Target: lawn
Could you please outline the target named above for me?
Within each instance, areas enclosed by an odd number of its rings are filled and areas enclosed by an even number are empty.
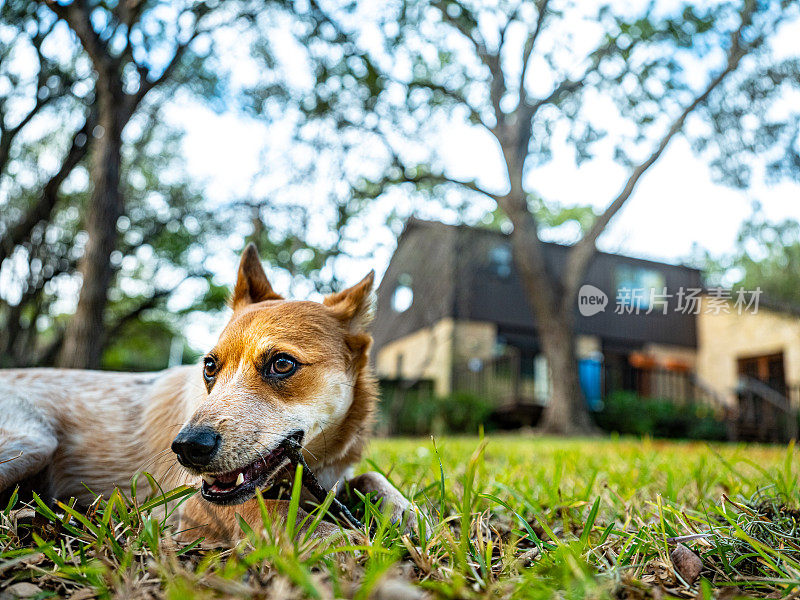
[[[88,512],[59,520],[42,507],[34,518],[21,505],[4,511],[0,531],[0,599],[11,593],[48,596],[171,598],[203,597],[322,598],[519,598],[582,597],[649,598],[669,594],[681,597],[793,597],[800,588],[800,524],[797,450],[778,447],[606,439],[569,440],[513,436],[489,436],[485,439],[457,438],[385,440],[374,440],[361,468],[382,470],[419,505],[418,534],[407,535],[382,519],[376,508],[370,511],[371,539],[345,546],[291,538],[286,530],[264,539],[252,534],[251,540],[230,551],[175,547],[161,530],[158,518],[148,518],[146,507],[133,508],[122,494]],[[678,571],[670,556],[679,542],[688,549]],[[692,582],[691,566],[702,566],[699,577]]]

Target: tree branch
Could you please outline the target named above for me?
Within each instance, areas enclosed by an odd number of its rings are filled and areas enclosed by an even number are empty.
[[[161,299],[170,295],[178,286],[174,288],[157,290],[148,298],[138,305],[119,317],[114,324],[106,329],[103,345],[104,349],[108,341],[117,337],[125,326],[139,317],[145,312],[156,307]]]
[[[42,364],[32,348],[39,333],[35,326],[37,314],[41,314],[43,299],[42,293],[46,284],[63,273],[74,272],[75,261],[65,256],[54,256],[45,242],[37,245],[28,245],[29,253],[28,258],[29,264],[35,258],[41,261],[42,267],[36,274],[29,268],[25,291],[16,305],[9,306],[4,325],[5,329],[0,336],[0,353],[11,359],[11,364],[18,366],[36,366]],[[21,321],[23,313],[28,326],[24,327]],[[50,267],[49,274],[46,267]]]
[[[10,128],[6,127],[4,120],[4,115],[0,116],[0,175],[4,172],[8,162],[13,141],[23,128],[35,117],[37,113],[55,98],[53,93],[41,98],[39,91],[47,86],[47,81],[50,75],[47,71],[46,66],[47,60],[43,54],[41,48],[43,41],[52,31],[55,24],[51,24],[49,28],[44,31],[39,31],[31,37],[31,42],[36,52],[39,68],[36,78],[35,99],[34,105],[30,111],[22,117],[16,125]]]
[[[478,109],[469,102],[460,90],[456,90],[450,89],[443,85],[432,81],[418,80],[414,80],[407,84],[409,89],[417,88],[426,89],[436,92],[439,92],[461,105],[465,107],[468,111],[470,120],[480,124],[489,129]]]
[[[736,70],[742,58],[749,50],[741,46],[741,35],[744,28],[750,24],[755,5],[753,1],[747,1],[743,10],[741,24],[731,35],[731,45],[729,49],[725,68],[709,82],[705,89],[690,102],[673,122],[650,155],[632,170],[622,190],[601,215],[599,215],[590,229],[569,253],[564,278],[564,293],[562,298],[565,310],[570,310],[589,262],[596,251],[596,242],[611,220],[619,211],[630,197],[643,174],[657,161],[672,140],[682,129],[688,116],[699,106],[706,101],[709,96],[729,74]]]
[[[161,300],[168,297],[178,289],[182,284],[190,279],[200,277],[210,277],[211,273],[204,271],[194,271],[185,275],[184,278],[171,288],[156,289],[152,295],[119,317],[114,324],[107,328],[103,344],[103,348],[107,345],[108,341],[115,338],[121,334],[123,328],[129,323],[140,317],[145,311],[155,308]]]
[[[20,120],[18,124],[11,128],[0,127],[0,173],[4,172],[10,156],[11,147],[15,138],[26,125],[32,120],[34,116],[52,100],[54,96],[48,96],[40,99],[37,94],[37,99],[31,110]]]
[[[74,31],[91,60],[96,70],[105,76],[116,67],[106,44],[95,31],[90,20],[91,10],[84,0],[74,0],[69,4],[61,4],[54,0],[44,0],[47,6]]]
[[[448,3],[443,1],[433,2],[433,6],[439,10],[444,21],[470,41],[482,63],[489,69],[491,77],[490,88],[490,98],[498,125],[506,119],[500,105],[502,98],[506,91],[506,83],[500,60],[500,48],[495,54],[489,51],[477,27],[477,21],[461,3],[449,3],[458,5],[463,14],[467,15],[473,26],[471,30],[461,21],[450,15],[447,10]]]
[[[97,122],[97,116],[92,106],[83,125],[73,136],[71,145],[59,169],[46,183],[39,199],[22,218],[19,222],[9,228],[6,233],[0,240],[0,265],[13,251],[15,247],[27,239],[36,225],[40,222],[48,219],[58,200],[60,186],[69,175],[87,154],[93,130]]]
[[[582,88],[590,74],[596,71],[603,59],[610,52],[613,42],[606,42],[594,51],[591,55],[591,62],[580,76],[575,79],[566,77],[552,89],[548,95],[533,101],[527,95],[521,87],[520,91],[524,100],[515,108],[514,128],[500,127],[492,130],[503,148],[504,153],[511,159],[517,170],[517,179],[521,179],[523,166],[528,153],[528,148],[532,134],[533,120],[540,109],[544,106],[550,104],[557,105],[564,98],[576,92]],[[542,0],[542,11],[547,9],[547,0]],[[520,86],[524,85],[524,73],[520,80]],[[516,184],[521,188],[521,180]],[[543,19],[543,11],[539,16]]]
[[[195,38],[203,32],[199,29],[195,30],[186,42],[178,44],[172,57],[159,76],[152,80],[144,78],[143,79],[135,95],[138,103],[149,91],[158,86],[168,79],[174,71],[177,66],[180,62],[187,48]]]
[[[526,102],[517,108],[517,116],[513,142],[509,140],[504,143],[512,143],[514,147],[514,159],[521,165],[528,154],[528,147],[532,133],[533,119],[541,107],[550,104],[557,104],[565,97],[577,91],[583,86],[590,71],[588,69],[578,80],[566,79],[560,83],[545,97],[539,99],[533,103]],[[499,139],[502,132],[498,132]]]
[[[500,30],[498,48],[501,52],[506,38],[507,31],[510,25],[518,20],[518,15],[525,2],[523,0],[518,3],[510,13],[508,18],[506,22]]]
[[[550,0],[540,0],[537,4],[537,8],[538,12],[536,24],[533,30],[526,40],[523,49],[522,63],[521,72],[519,80],[519,97],[518,106],[524,106],[527,102],[527,94],[524,84],[531,56],[537,40],[542,30],[543,24],[547,14],[547,8]]]
[[[433,185],[442,184],[448,184],[457,185],[469,190],[483,195],[495,201],[502,197],[501,195],[490,192],[478,185],[475,180],[468,181],[455,179],[440,173],[434,174],[430,174],[404,178],[405,181],[417,184],[422,183],[428,183]]]
[[[137,68],[140,75],[140,87],[135,93],[126,95],[127,114],[132,115],[140,103],[149,92],[169,79],[181,61],[187,49],[198,36],[206,31],[200,27],[201,20],[213,10],[205,3],[201,3],[183,14],[193,13],[195,17],[194,29],[188,39],[184,42],[177,44],[175,52],[158,77],[152,79],[148,79],[149,72],[146,68],[137,64]]]
[[[431,173],[429,172],[417,173],[411,176],[406,176],[404,167],[399,162],[395,162],[394,167],[400,169],[403,174],[400,178],[394,178],[387,176],[370,184],[376,187],[377,193],[381,193],[387,187],[404,183],[411,183],[415,185],[426,185],[435,186],[445,184],[457,185],[473,192],[481,194],[495,201],[499,201],[502,196],[491,192],[481,187],[474,180],[468,181],[456,179],[448,176],[442,173]]]
[[[470,41],[479,56],[483,57],[489,55],[486,43],[478,30],[477,24],[477,20],[461,2],[445,2],[441,0],[433,3],[433,6],[439,10],[444,21],[448,23]],[[450,15],[447,9],[448,5],[454,5],[458,6],[462,14],[467,16],[473,26],[473,32],[466,28],[462,22]]]

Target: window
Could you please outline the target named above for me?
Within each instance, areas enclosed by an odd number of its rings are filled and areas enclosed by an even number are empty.
[[[549,365],[546,356],[540,353],[535,356],[534,361],[534,396],[537,402],[545,405],[549,402],[551,391]]]
[[[492,272],[499,277],[506,278],[511,275],[512,267],[512,253],[508,244],[502,244],[492,247],[489,251],[489,259]]]
[[[617,266],[615,274],[617,295],[617,304],[624,306],[629,306],[645,310],[650,308],[651,294],[661,295],[665,286],[665,279],[663,274],[657,270],[625,265]]]
[[[470,358],[467,364],[468,369],[472,372],[479,372],[483,370],[483,360],[474,356],[473,358]]]
[[[409,309],[413,303],[413,290],[411,286],[411,277],[407,274],[403,274],[398,277],[397,284],[392,293],[391,300],[391,306],[394,311],[398,313],[402,313]]]

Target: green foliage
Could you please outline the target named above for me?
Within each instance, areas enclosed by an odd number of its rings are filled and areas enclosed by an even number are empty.
[[[457,185],[468,194],[487,194],[472,176],[460,181],[447,176],[438,153],[437,140],[453,122],[476,125],[497,139],[512,178],[551,161],[553,139],[567,144],[577,165],[596,156],[604,145],[612,144],[615,160],[632,168],[669,131],[669,124],[724,68],[729,49],[732,70],[708,97],[702,98],[690,111],[707,125],[682,132],[711,167],[715,177],[734,186],[747,186],[754,174],[753,161],[765,159],[771,179],[798,179],[796,132],[799,116],[797,108],[775,111],[787,91],[797,88],[800,58],[777,52],[771,38],[785,27],[796,26],[800,13],[797,4],[782,1],[652,4],[634,7],[570,4],[414,0],[366,9],[364,4],[293,6],[293,42],[307,63],[311,82],[301,87],[278,87],[288,96],[299,96],[307,130],[325,131],[320,142],[337,145],[344,136],[364,142],[337,146],[355,157],[344,179],[353,186],[355,195],[372,198],[399,184],[444,201],[448,195],[437,190]],[[273,75],[267,75],[248,92],[256,113],[269,115],[269,93],[277,87]],[[281,61],[257,44],[255,57],[271,70]],[[586,32],[576,24],[593,24],[592,43],[564,43]],[[595,111],[597,97],[613,100],[614,106]]]
[[[211,317],[224,309],[228,290],[207,268],[226,249],[232,270],[247,235],[257,242],[264,258],[291,277],[291,286],[301,285],[303,294],[339,288],[333,261],[348,249],[345,233],[350,219],[361,206],[342,198],[310,203],[302,217],[296,201],[281,204],[270,199],[231,200],[211,206],[197,182],[190,181],[183,159],[184,132],[165,117],[169,105],[192,97],[215,109],[236,110],[240,91],[231,86],[229,65],[217,52],[217,41],[229,31],[258,42],[266,52],[273,42],[266,34],[261,38],[255,14],[262,18],[278,3],[255,3],[245,0],[222,3],[150,0],[127,7],[122,3],[73,3],[71,10],[86,11],[86,20],[124,80],[124,97],[114,108],[127,122],[123,141],[120,190],[125,212],[116,224],[117,244],[110,258],[113,275],[103,316],[107,335],[92,342],[103,348],[103,368],[139,370],[166,367],[172,338],[182,338],[187,324],[199,312]],[[60,4],[11,0],[0,4],[0,164],[0,268],[3,284],[0,294],[0,366],[52,365],[58,354],[80,284],[78,269],[87,242],[85,206],[92,186],[90,157],[97,133],[96,79],[90,58],[66,24]],[[317,169],[315,160],[304,169],[278,165],[273,172],[294,172],[301,181]],[[276,94],[262,100],[290,102]],[[197,351],[186,351],[183,360],[190,360]]]
[[[178,364],[188,364],[199,360],[200,353],[186,345],[182,335],[171,328],[168,319],[164,318],[160,320],[150,320],[142,319],[127,324],[107,346],[102,359],[103,367],[110,370],[129,371],[155,371],[167,368],[173,351],[173,344],[178,344]]]
[[[409,389],[403,389],[402,384],[398,385],[384,381],[381,390],[380,416],[383,427],[395,434],[404,435],[423,435],[449,433],[460,433],[475,434],[481,426],[485,426],[489,423],[493,407],[490,403],[476,395],[465,392],[457,392],[444,397],[436,397],[428,387],[413,387]]]
[[[493,405],[478,395],[467,392],[455,392],[443,398],[439,398],[437,402],[442,414],[447,433],[462,433],[473,434],[482,426],[486,425],[493,410]]]
[[[730,255],[715,259],[707,253],[697,261],[704,267],[707,277],[712,284],[720,284],[724,278],[731,279],[729,286],[734,289],[756,290],[760,288],[766,301],[784,302],[800,306],[800,221],[792,218],[777,222],[768,220],[760,204],[755,203],[750,217],[742,225],[738,233],[735,250]]]
[[[579,233],[584,233],[590,228],[597,216],[596,210],[590,205],[584,205],[564,206],[556,202],[549,202],[534,194],[528,201],[529,208],[542,228],[547,229],[555,229],[565,225],[576,225]],[[482,226],[503,231],[509,231],[511,227],[510,221],[500,208],[496,208],[487,215],[482,221]]]
[[[595,414],[595,420],[600,427],[607,431],[625,435],[633,435],[666,438],[713,440],[726,440],[725,422],[716,417],[712,411],[703,405],[691,402],[679,403],[665,399],[643,398],[634,392],[614,392],[605,399],[602,410]]]

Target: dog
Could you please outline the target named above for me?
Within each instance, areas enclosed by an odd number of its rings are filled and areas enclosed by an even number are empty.
[[[355,497],[354,491],[381,501],[396,522],[409,512],[411,504],[383,475],[372,472],[353,477],[353,467],[360,459],[370,429],[378,391],[368,363],[371,338],[367,330],[373,313],[373,271],[358,283],[319,302],[287,300],[274,291],[262,267],[255,245],[249,244],[243,252],[230,302],[233,314],[214,347],[198,365],[174,367],[158,373],[125,373],[47,368],[0,371],[3,391],[0,401],[0,493],[29,482],[43,498],[74,499],[89,505],[99,494],[107,498],[116,487],[127,489],[136,473],[150,472],[164,490],[187,484],[200,490],[180,505],[173,518],[177,520],[176,539],[188,541],[203,536],[206,543],[230,543],[242,538],[237,514],[255,529],[263,520],[255,493],[264,492],[266,506],[279,520],[288,518],[288,500],[268,496],[281,482],[292,481],[295,465],[289,450],[294,447],[325,492],[335,488],[339,499],[346,503]],[[323,521],[313,535],[328,536],[341,531],[334,523]]]

